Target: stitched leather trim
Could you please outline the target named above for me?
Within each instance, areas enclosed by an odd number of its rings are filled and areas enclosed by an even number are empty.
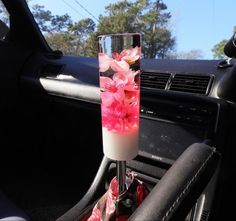
[[[162,219],[162,221],[166,221],[169,216],[173,213],[176,208],[176,207],[179,202],[186,194],[189,190],[190,186],[194,183],[197,178],[203,170],[207,163],[212,157],[215,152],[215,150],[212,150],[211,154],[208,157],[203,163],[202,165],[197,171],[190,181],[189,181],[184,189],[177,198],[165,214]]]

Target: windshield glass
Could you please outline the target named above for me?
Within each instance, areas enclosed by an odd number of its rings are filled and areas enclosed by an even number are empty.
[[[50,46],[55,50],[60,50],[66,55],[93,56],[97,56],[97,36],[103,34],[131,32],[138,32],[142,34],[142,55],[146,58],[175,59],[211,59],[224,57],[223,48],[225,43],[232,35],[236,28],[235,13],[236,4],[235,0],[227,0],[223,1],[213,0],[200,0],[196,1],[192,0],[124,0],[100,0],[96,2],[92,0],[29,0],[28,4],[41,30]]]

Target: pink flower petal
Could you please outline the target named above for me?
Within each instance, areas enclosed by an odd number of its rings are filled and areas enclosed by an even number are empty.
[[[113,79],[117,84],[118,85],[124,84],[123,85],[127,84],[129,80],[127,76],[126,77],[125,72],[117,72],[119,73],[115,73],[113,76]]]
[[[112,60],[107,54],[103,53],[99,53],[98,55],[99,63],[99,70],[100,72],[104,72],[108,70],[110,66],[111,60]]]
[[[101,100],[103,105],[108,106],[109,106],[113,103],[114,99],[113,94],[110,92],[102,92],[101,95]]]
[[[126,61],[127,63],[131,64],[136,63],[134,62],[140,58],[140,54],[141,50],[140,52],[139,47],[135,46],[137,47],[131,49],[127,49],[125,50],[126,54],[122,59]]]
[[[88,219],[87,221],[101,221],[101,214],[100,210],[96,207],[94,207],[91,215]]]
[[[129,64],[125,61],[123,60],[119,61],[113,60],[110,64],[111,67],[113,71],[117,72],[124,71],[128,71],[129,69]]]
[[[101,89],[105,89],[107,86],[108,85],[112,83],[112,79],[108,77],[101,76],[100,79],[100,87]]]
[[[118,88],[117,92],[112,94],[114,95],[113,96],[116,101],[121,102],[125,99],[125,95],[124,88],[120,88],[122,87]]]

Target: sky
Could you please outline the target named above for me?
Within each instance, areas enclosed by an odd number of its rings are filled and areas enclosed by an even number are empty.
[[[224,39],[229,39],[233,33],[233,27],[236,26],[236,0],[162,0],[167,6],[166,12],[170,12],[172,16],[169,25],[174,37],[176,38],[176,52],[187,52],[191,50],[201,50],[204,59],[212,59],[212,54],[211,50],[215,44]],[[88,17],[92,19],[96,22],[95,17],[97,20],[100,14],[105,15],[105,8],[108,4],[117,2],[117,0],[30,0],[30,5],[37,4],[43,5],[54,14],[63,14],[68,13],[74,22]]]

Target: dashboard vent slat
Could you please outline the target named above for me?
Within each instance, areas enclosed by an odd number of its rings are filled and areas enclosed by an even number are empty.
[[[209,219],[209,211],[205,210],[204,209],[201,216],[201,220],[199,221],[208,221]]]
[[[167,85],[167,83],[171,75],[170,73],[166,73],[148,72],[143,72],[141,75],[141,87],[152,88],[161,89],[165,89]]]
[[[194,73],[188,74],[177,73],[153,72],[144,71],[141,75],[141,88],[157,89],[175,91],[184,92],[202,95],[208,95],[213,78],[213,76],[209,74]]]
[[[176,91],[186,92],[200,94],[206,95],[208,92],[209,85],[211,81],[211,76],[207,75],[192,75],[180,74],[176,74],[173,78],[169,88],[169,90]]]

